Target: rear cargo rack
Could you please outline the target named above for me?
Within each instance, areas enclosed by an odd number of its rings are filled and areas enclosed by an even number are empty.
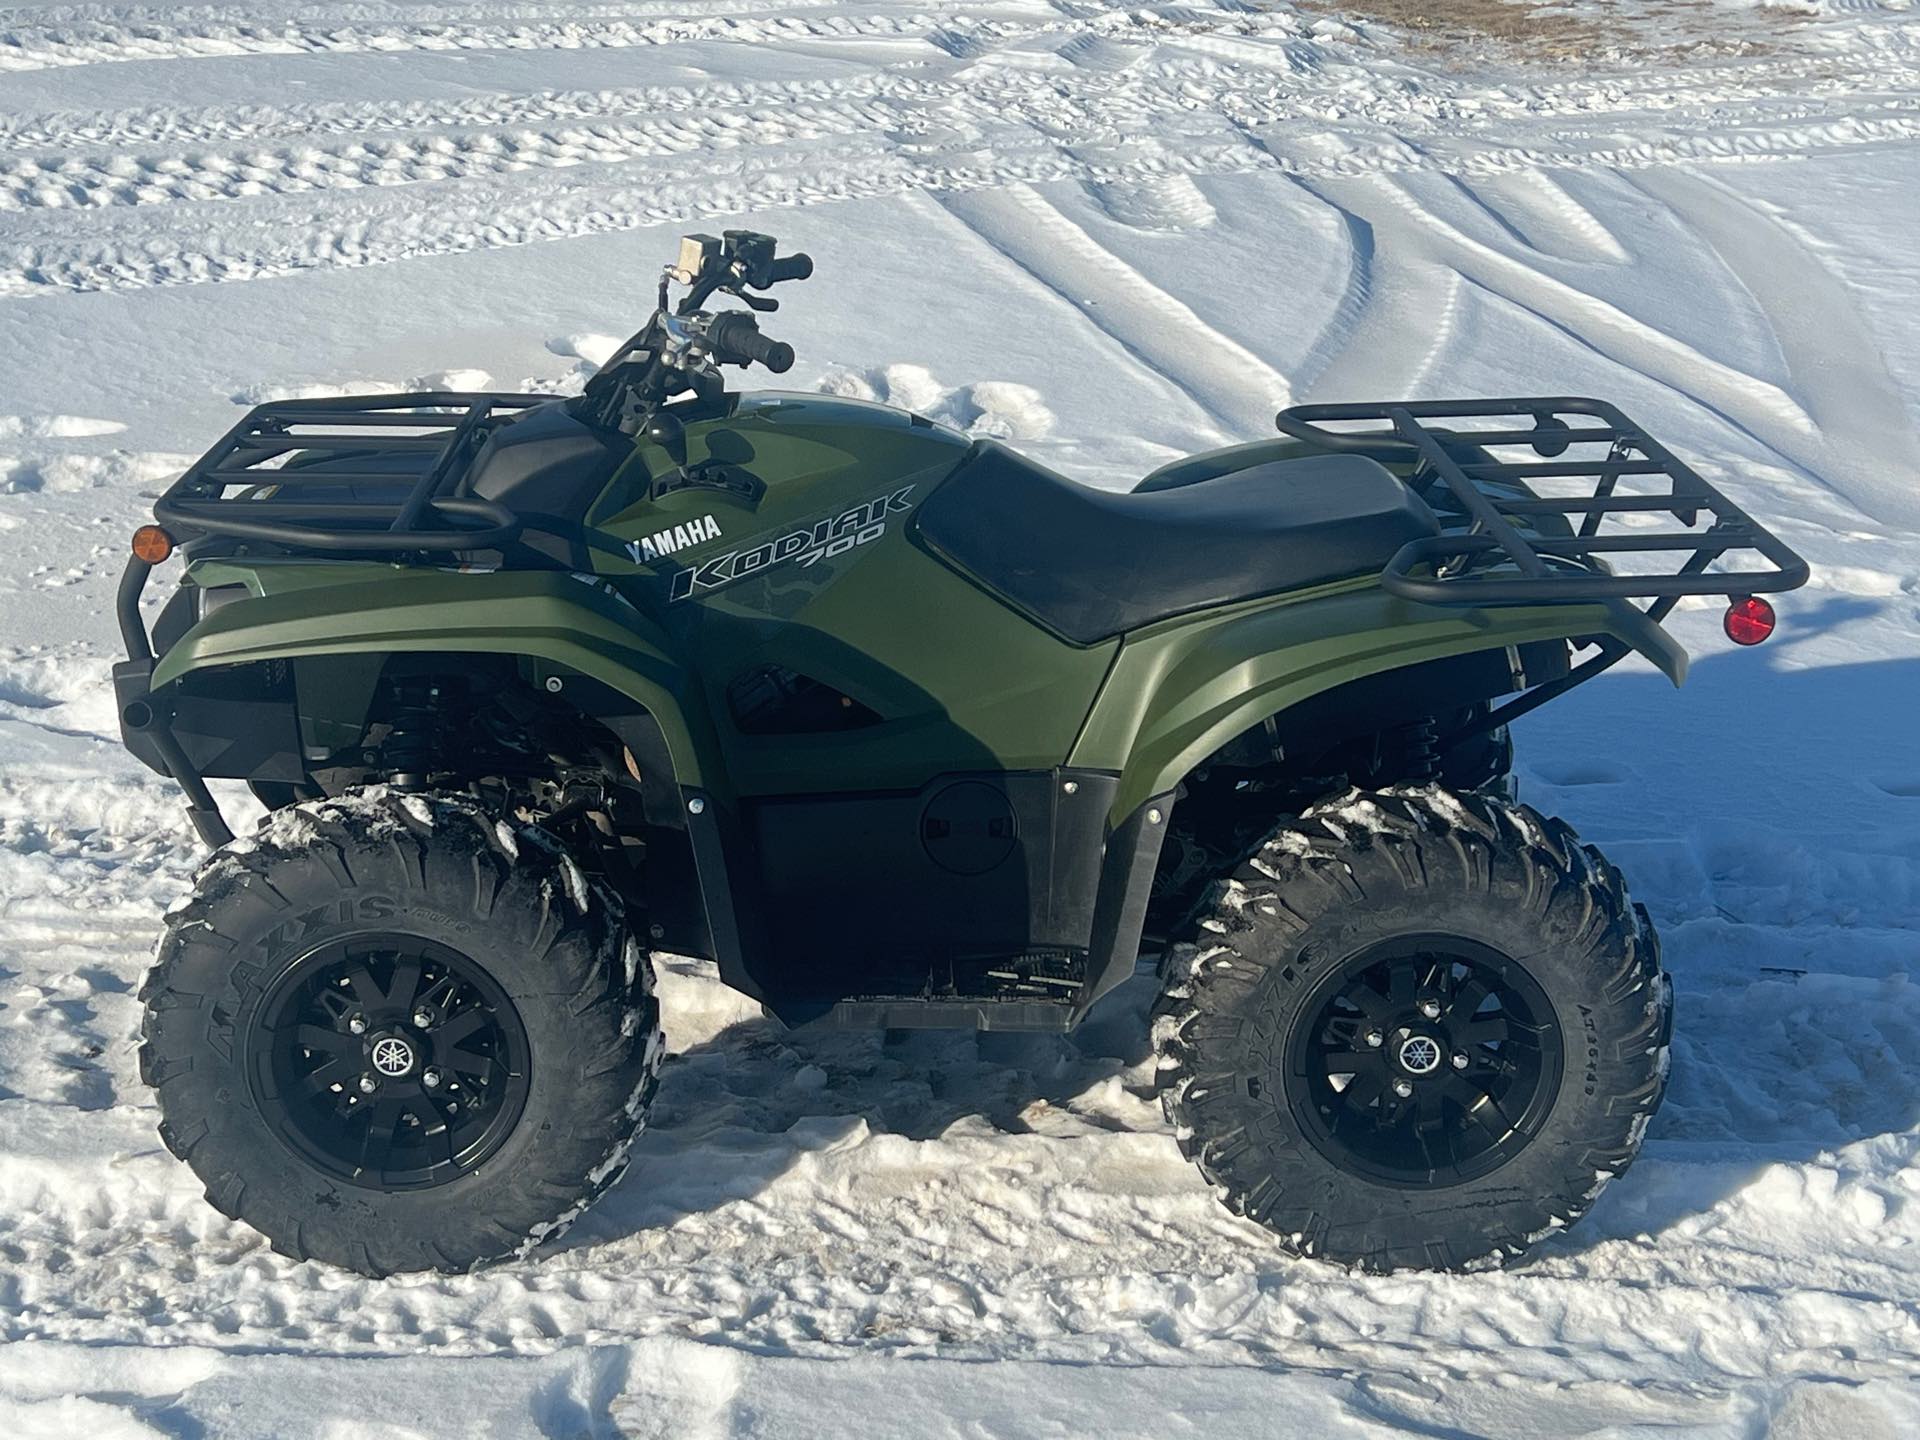
[[[155,505],[156,520],[178,535],[213,535],[326,552],[394,554],[492,549],[511,543],[523,528],[519,517],[493,501],[452,495],[480,444],[497,427],[556,397],[537,394],[421,392],[407,394],[278,401],[257,406],[165,492]],[[327,498],[305,503],[292,494],[301,488],[341,488],[370,484],[406,489],[390,499]],[[290,462],[296,455],[328,460],[323,467]],[[401,455],[414,462],[398,472],[390,462]]]
[[[1394,595],[1431,605],[1466,606],[1653,601],[1640,615],[1658,624],[1682,596],[1719,595],[1736,598],[1797,588],[1809,577],[1807,562],[1613,405],[1590,397],[1533,398],[1294,406],[1275,417],[1279,430],[1324,449],[1363,453],[1390,463],[1416,461],[1407,483],[1431,499],[1463,513],[1470,526],[1404,545],[1381,573],[1382,586]],[[1607,558],[1679,558],[1678,566],[1644,574],[1614,574]],[[1604,521],[1623,517],[1671,519],[1681,528],[1655,523],[1600,532]],[[1336,430],[1326,425],[1385,421],[1390,429]],[[1499,459],[1513,447],[1528,447],[1540,460]],[[1449,422],[1488,422],[1506,422],[1494,428],[1459,428]]]

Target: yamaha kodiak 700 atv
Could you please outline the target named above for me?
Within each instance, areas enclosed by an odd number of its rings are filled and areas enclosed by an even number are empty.
[[[1493,1264],[1579,1216],[1633,1157],[1665,1086],[1672,1003],[1653,929],[1616,869],[1564,824],[1512,801],[1507,723],[1636,651],[1678,683],[1688,659],[1660,623],[1682,595],[1725,595],[1733,640],[1765,639],[1774,615],[1761,594],[1804,582],[1802,560],[1610,404],[1571,397],[1292,407],[1275,437],[1171,463],[1123,494],[1093,489],[912,413],[814,393],[729,393],[719,367],[793,363],[747,311],[812,264],[740,230],[685,240],[650,321],[574,396],[430,393],[262,404],[168,489],[136,537],[118,608],[129,657],[114,675],[126,745],[181,786],[212,857],[168,925],[148,984],[140,1068],[159,1095],[165,1143],[202,1177],[211,1203],[287,1252],[374,1274],[481,1266],[550,1240],[618,1177],[650,1103],[663,1049],[649,951],[701,957],[786,1024],[1064,1031],[1158,950],[1157,1075],[1178,1142],[1230,1206],[1271,1228],[1289,1250],[1373,1269]],[[250,838],[233,838],[205,781],[243,779],[271,813]],[[151,570],[180,550],[186,571],[149,630],[139,602]]]

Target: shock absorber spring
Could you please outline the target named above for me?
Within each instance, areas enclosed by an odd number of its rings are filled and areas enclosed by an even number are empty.
[[[438,685],[426,680],[403,680],[395,685],[392,727],[381,748],[381,756],[388,774],[388,782],[395,790],[414,791],[426,789],[436,750],[436,711],[440,693]]]
[[[1440,772],[1441,757],[1437,721],[1432,717],[1426,717],[1406,727],[1403,733],[1406,750],[1403,771],[1409,781],[1420,782],[1434,780]]]

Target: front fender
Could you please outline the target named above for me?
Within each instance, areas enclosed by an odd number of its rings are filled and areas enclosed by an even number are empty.
[[[1256,724],[1336,685],[1426,661],[1554,639],[1606,636],[1630,645],[1679,685],[1687,669],[1687,653],[1659,627],[1604,604],[1518,607],[1480,610],[1425,606],[1391,597],[1371,578],[1189,616],[1128,635],[1068,764],[1122,773],[1111,815],[1121,818],[1152,796],[1170,792],[1204,759]]]
[[[675,657],[665,632],[606,585],[557,571],[459,571],[343,564],[291,568],[285,577],[268,572],[282,567],[221,566],[218,578],[244,578],[251,594],[214,610],[185,633],[160,660],[150,681],[155,692],[197,670],[263,660],[412,652],[460,652],[518,656],[598,680],[646,709],[661,727],[680,784],[725,789],[714,729],[698,687]]]

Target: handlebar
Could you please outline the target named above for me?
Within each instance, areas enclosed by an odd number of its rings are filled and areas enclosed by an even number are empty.
[[[716,362],[744,365],[758,362],[774,373],[784,373],[793,366],[795,355],[791,346],[761,334],[753,317],[746,312],[728,311],[714,317],[706,329],[706,340]],[[789,262],[804,261],[810,274],[812,262],[802,255],[789,258]]]
[[[775,310],[779,302],[759,293],[781,282],[808,279],[814,272],[814,260],[803,252],[776,258],[777,241],[771,236],[746,230],[728,230],[722,238],[696,234],[682,237],[678,259],[661,273],[656,311],[644,327],[606,359],[570,408],[589,423],[629,434],[641,433],[655,414],[678,396],[692,392],[698,404],[715,404],[725,392],[718,366],[759,364],[775,374],[785,374],[796,361],[793,347],[761,334],[751,312]],[[713,314],[703,307],[720,292],[744,302],[751,310]],[[670,285],[686,287],[676,304],[670,297]]]
[[[790,256],[774,260],[768,268],[768,284],[779,283],[792,280],[805,280],[813,274],[814,264],[809,254],[802,252]]]

